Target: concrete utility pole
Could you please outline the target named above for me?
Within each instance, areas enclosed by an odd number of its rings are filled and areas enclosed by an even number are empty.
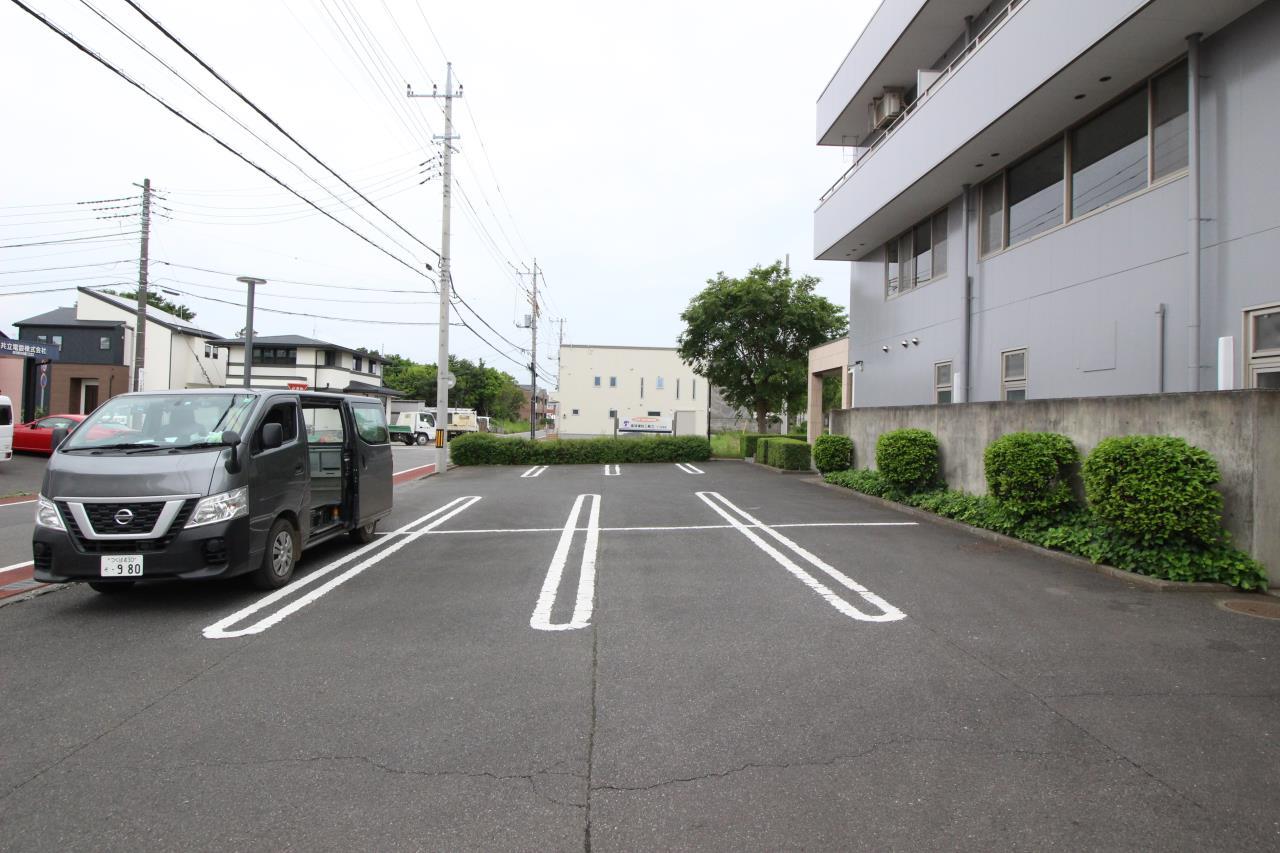
[[[245,350],[243,370],[243,384],[245,388],[251,387],[251,370],[253,354],[254,338],[253,322],[254,318],[254,298],[256,286],[267,282],[263,279],[245,276],[236,280],[247,285],[246,322],[245,331]]]
[[[439,285],[439,330],[437,364],[437,411],[436,420],[437,440],[440,451],[437,463],[437,475],[445,475],[448,465],[448,400],[450,379],[448,336],[450,308],[450,235],[452,179],[451,174],[452,140],[458,138],[453,132],[452,100],[463,96],[462,87],[454,94],[452,83],[452,64],[447,62],[446,91],[441,96],[434,85],[432,94],[417,95],[408,88],[407,97],[444,98],[445,131],[443,136],[437,135],[432,138],[443,142],[442,228]]]
[[[151,181],[146,177],[142,185],[141,232],[141,242],[138,283],[134,346],[133,391],[143,391],[143,373],[145,365],[145,334],[148,297],[149,238],[151,215]]]
[[[538,270],[536,256],[533,261],[531,300],[531,365],[530,432],[530,439],[535,441],[537,422],[537,376],[536,353],[538,308],[537,297],[537,276]]]

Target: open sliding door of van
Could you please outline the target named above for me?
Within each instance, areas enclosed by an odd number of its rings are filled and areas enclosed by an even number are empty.
[[[390,512],[392,505],[392,452],[389,434],[381,405],[372,399],[369,403],[351,401],[349,405],[354,422],[355,439],[353,445],[357,484],[357,526],[367,525]]]

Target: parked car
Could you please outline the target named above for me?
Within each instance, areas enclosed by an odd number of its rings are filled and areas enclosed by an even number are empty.
[[[79,414],[57,414],[13,426],[12,449],[18,451],[48,455],[52,453],[51,438],[54,429],[60,427],[69,430],[74,429],[87,416]]]
[[[392,463],[390,441],[381,406],[367,397],[289,391],[212,389],[198,391],[133,393],[113,397],[68,435],[61,426],[52,437],[53,452],[38,496],[32,547],[35,578],[45,582],[84,581],[101,593],[121,592],[141,578],[205,579],[251,573],[258,586],[277,589],[290,581],[303,549],[344,533],[365,544],[374,541],[377,523],[392,510]]]
[[[0,395],[0,463],[10,460],[12,456],[12,441],[13,429],[12,406],[11,400],[6,396]]]

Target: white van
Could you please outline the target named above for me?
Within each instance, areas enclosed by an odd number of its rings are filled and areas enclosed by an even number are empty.
[[[13,413],[11,399],[5,396],[0,396],[0,463],[11,460],[12,456],[13,422]]]

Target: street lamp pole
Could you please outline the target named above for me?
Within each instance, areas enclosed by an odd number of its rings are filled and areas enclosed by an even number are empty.
[[[257,285],[266,284],[265,280],[258,278],[243,276],[236,280],[247,285],[247,298],[245,336],[245,349],[243,371],[243,384],[245,388],[249,388],[251,384],[251,369],[253,353],[253,341],[254,337],[253,328],[254,302],[255,289]]]

